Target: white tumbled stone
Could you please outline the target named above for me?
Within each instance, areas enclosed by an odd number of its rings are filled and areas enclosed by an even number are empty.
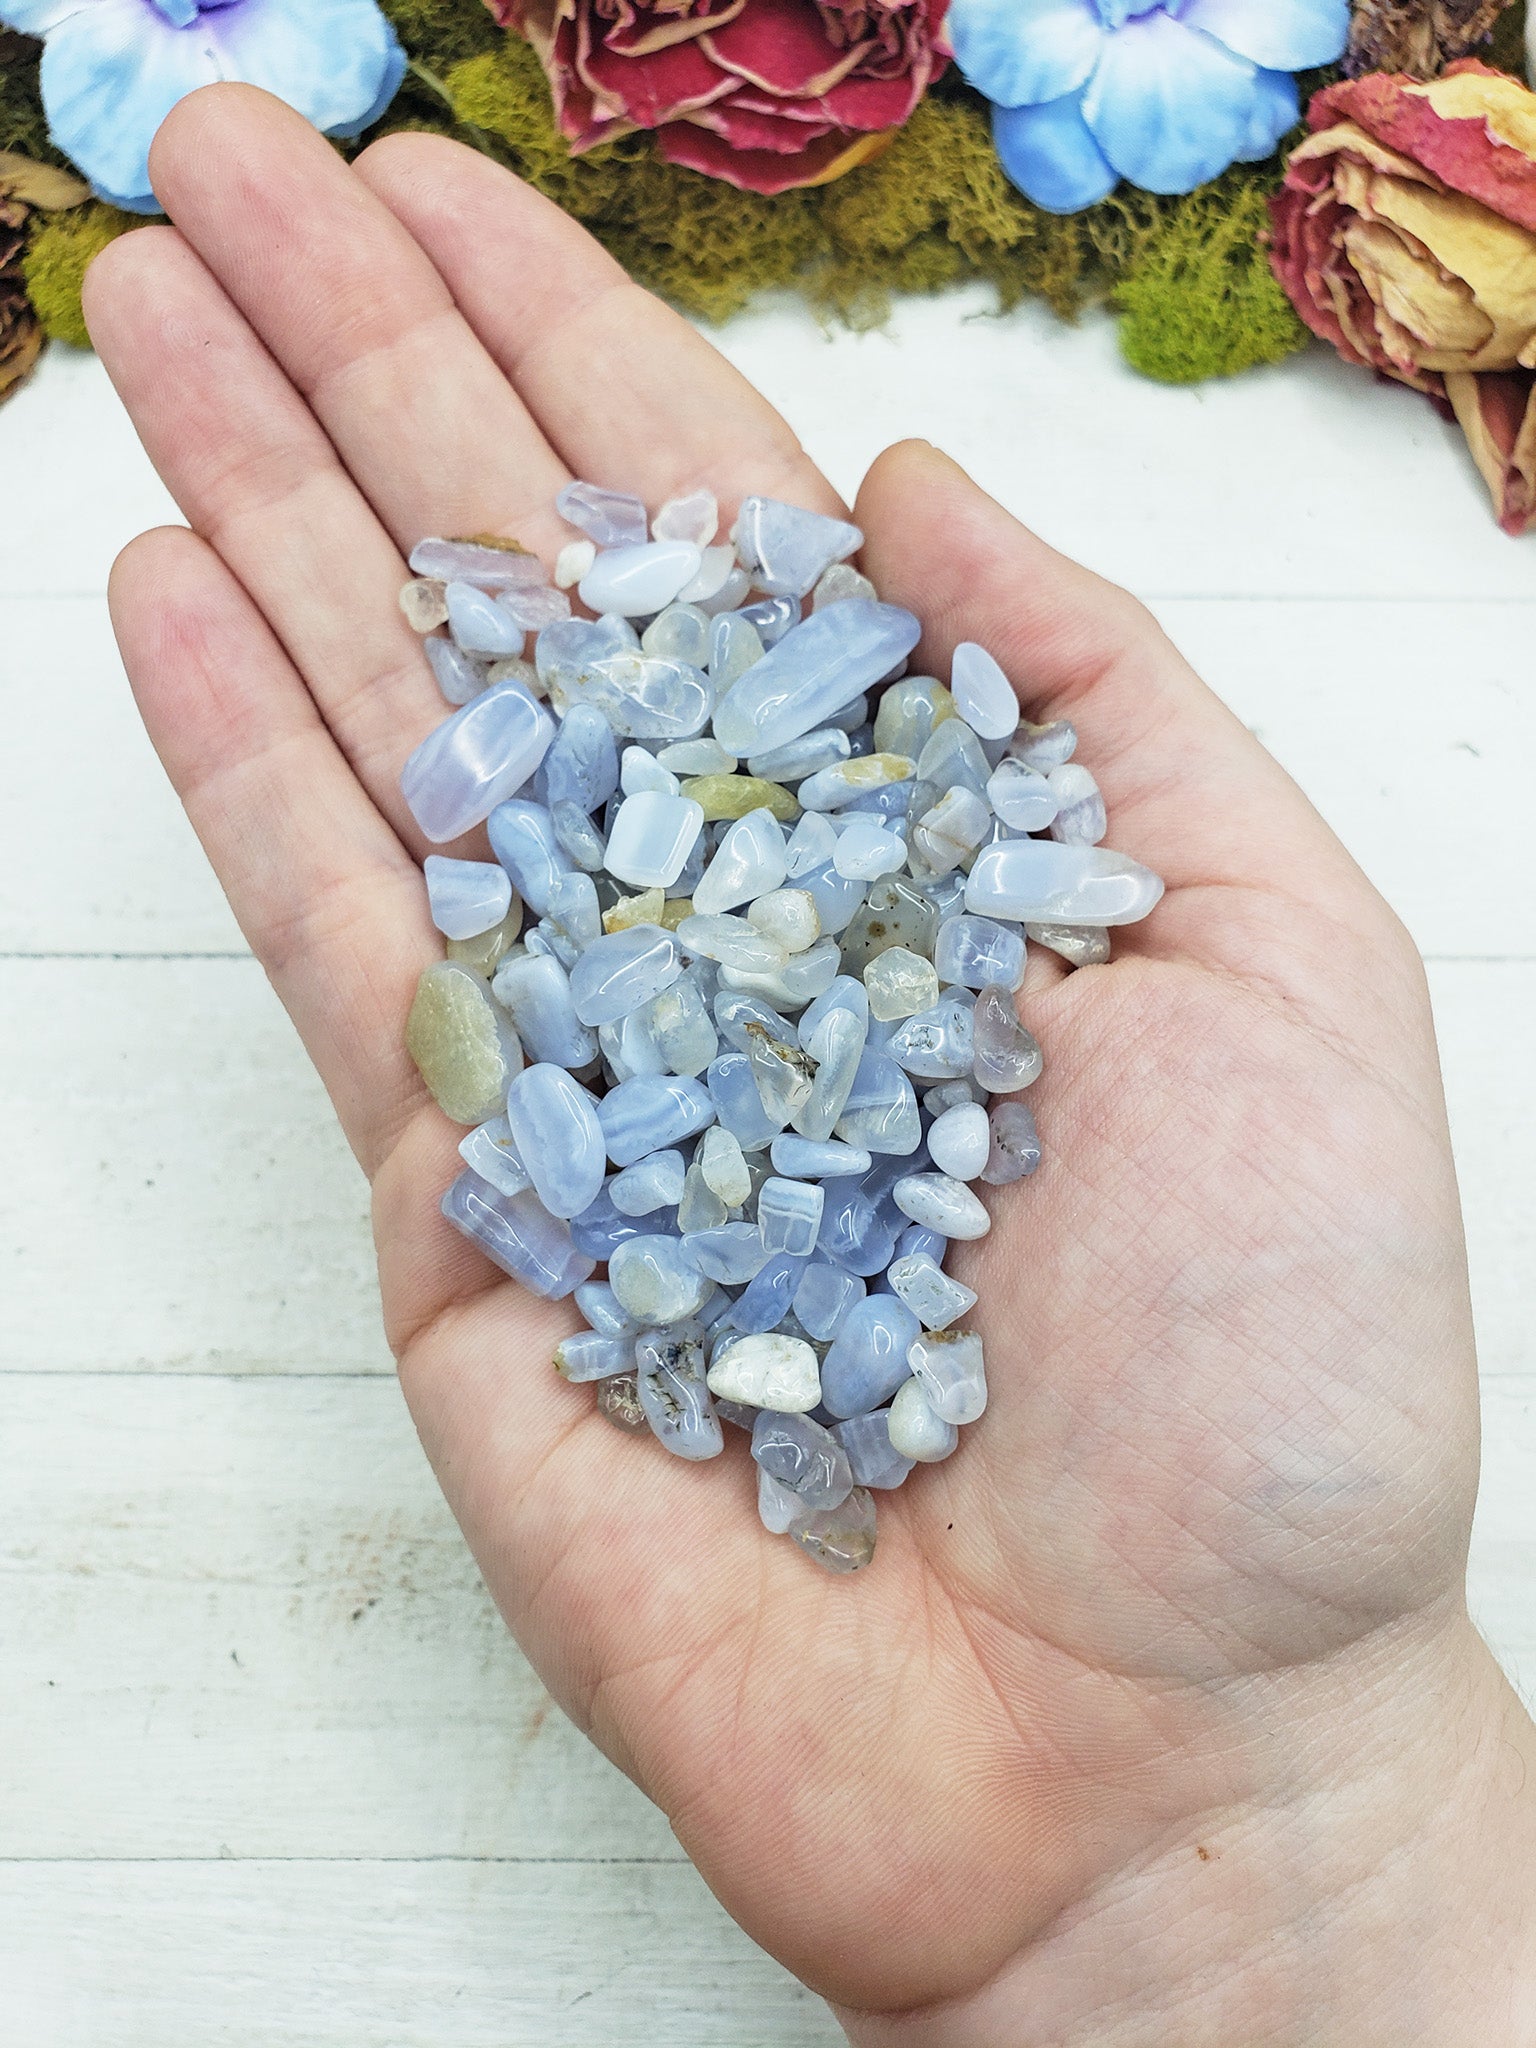
[[[609,874],[638,888],[669,887],[677,880],[703,828],[703,808],[694,800],[651,789],[627,796],[619,808],[607,846],[604,864]]]
[[[699,1144],[697,1159],[705,1183],[728,1208],[738,1208],[745,1204],[752,1192],[752,1177],[737,1137],[717,1123],[706,1130]]]
[[[569,590],[579,584],[591,568],[596,558],[597,550],[594,541],[585,538],[567,543],[560,551],[556,560],[554,579],[558,589]]]
[[[772,1412],[804,1414],[819,1406],[821,1395],[819,1371],[815,1349],[803,1340],[769,1332],[745,1335],[731,1345],[708,1370],[708,1386],[712,1394]]]
[[[914,1015],[931,1007],[939,998],[939,980],[932,961],[899,946],[892,946],[876,955],[865,968],[864,979],[871,1014],[878,1022],[892,1022]]]
[[[578,586],[578,595],[591,611],[631,618],[656,614],[678,597],[700,572],[701,549],[683,541],[655,541],[601,550]]]
[[[750,904],[747,911],[749,922],[792,954],[804,951],[821,936],[821,926],[814,899],[804,890],[785,887],[761,895]]]
[[[985,847],[978,855],[965,886],[965,908],[972,913],[1009,921],[1116,927],[1140,921],[1156,906],[1165,888],[1160,878],[1136,861],[1101,846],[1066,845],[1032,839],[1014,839]]]
[[[903,1381],[892,1402],[889,1413],[889,1436],[891,1447],[898,1455],[920,1463],[939,1462],[951,1455],[958,1444],[958,1428],[937,1415],[921,1382],[914,1377]]]
[[[996,659],[976,643],[962,642],[954,650],[950,688],[958,715],[984,740],[1002,740],[1012,736],[1020,722],[1020,705],[1012,686]]]
[[[893,1290],[926,1329],[936,1330],[944,1328],[974,1307],[979,1297],[974,1291],[943,1272],[934,1258],[926,1252],[914,1252],[897,1259],[889,1269],[889,1279]]]
[[[894,1205],[913,1221],[948,1238],[970,1240],[987,1235],[992,1221],[985,1207],[963,1182],[941,1173],[918,1173],[898,1180],[893,1190]]]
[[[987,1162],[991,1139],[987,1110],[980,1103],[969,1102],[949,1108],[935,1120],[928,1133],[928,1149],[935,1166],[943,1173],[958,1181],[969,1182],[979,1176]]]
[[[963,1426],[978,1420],[988,1404],[982,1338],[973,1331],[929,1330],[913,1341],[907,1359],[936,1416],[943,1422]]]

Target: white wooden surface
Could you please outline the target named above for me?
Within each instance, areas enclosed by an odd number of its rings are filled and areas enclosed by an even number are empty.
[[[363,1190],[294,1038],[241,941],[140,732],[112,650],[101,593],[114,550],[141,526],[172,515],[94,361],[60,355],[0,418],[0,1249],[0,2038],[38,2048],[829,2048],[840,2036],[823,2011],[723,1918],[646,1802],[570,1732],[506,1639],[424,1468],[379,1338]],[[1515,1677],[1536,1691],[1536,1163],[1536,895],[1528,848],[1536,732],[1536,544],[1503,540],[1451,432],[1418,402],[1315,357],[1225,388],[1164,392],[1122,373],[1102,322],[1070,331],[1031,311],[996,322],[964,298],[904,308],[887,335],[825,340],[795,308],[767,308],[722,337],[845,490],[884,441],[915,433],[944,444],[1049,538],[1145,595],[1205,673],[1294,773],[1404,915],[1430,962],[1465,1198],[1486,1389],[1486,1464],[1472,1575],[1476,1614]]]

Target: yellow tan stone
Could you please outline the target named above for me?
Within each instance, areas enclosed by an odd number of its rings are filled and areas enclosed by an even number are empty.
[[[636,895],[624,898],[602,914],[605,933],[612,934],[643,924],[654,924],[660,922],[665,906],[664,891],[659,887],[654,887]]]
[[[939,725],[958,715],[951,692],[935,678],[909,676],[890,686],[883,695],[876,712],[873,736],[877,751],[911,755],[915,760]]]
[[[460,1124],[475,1125],[501,1112],[509,1084],[521,1067],[521,1052],[514,1032],[497,1007],[483,978],[458,963],[445,961],[428,967],[421,977],[407,1023],[405,1043],[428,1088],[444,1114]]]
[[[706,821],[737,820],[758,808],[767,808],[779,822],[794,822],[800,815],[800,805],[790,790],[782,784],[753,776],[719,774],[690,778],[681,785],[681,795],[699,802]]]
[[[497,966],[518,940],[523,920],[523,906],[518,896],[514,893],[509,911],[503,920],[486,932],[467,939],[446,941],[446,960],[465,966],[489,979]]]

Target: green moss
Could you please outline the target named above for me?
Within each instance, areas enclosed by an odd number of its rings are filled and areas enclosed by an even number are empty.
[[[648,137],[632,136],[573,158],[553,122],[546,80],[530,48],[513,37],[499,47],[448,68],[443,80],[459,122],[491,142],[512,168],[585,224],[640,281],[696,315],[721,320],[764,289],[796,284],[824,309],[859,327],[883,321],[894,293],[931,292],[970,278],[991,281],[1004,307],[1037,293],[1066,315],[1080,307],[1089,291],[1081,232],[1033,208],[1005,179],[993,149],[985,106],[973,96],[931,95],[884,156],[830,185],[766,199],[661,161]]]
[[[1118,273],[1112,296],[1121,313],[1120,346],[1126,360],[1141,373],[1164,383],[1195,383],[1281,360],[1306,345],[1308,334],[1271,272],[1263,239],[1268,227],[1267,199],[1275,179],[1244,169],[1232,172],[1182,199],[1156,201],[1136,193],[1111,202],[1099,229],[1104,255]]]
[[[590,229],[642,283],[702,317],[718,320],[739,309],[759,288],[790,283],[816,254],[818,234],[813,194],[789,193],[771,201],[661,161],[647,137],[630,137],[573,157],[554,124],[546,79],[530,47],[506,36],[498,48],[449,68],[443,79],[460,122],[495,142],[511,167]]]
[[[72,210],[39,216],[24,253],[23,269],[28,295],[47,335],[81,349],[91,346],[80,305],[84,273],[94,256],[122,233],[143,223],[142,219],[97,201]]]
[[[1002,310],[1034,295],[1066,319],[1106,298],[1120,309],[1126,358],[1149,376],[1187,382],[1280,358],[1305,338],[1270,273],[1258,241],[1274,167],[1235,172],[1183,200],[1130,192],[1069,219],[1033,207],[1004,177],[993,146],[988,108],[952,71],[934,88],[884,155],[830,185],[765,199],[662,161],[647,135],[627,137],[574,158],[555,126],[546,78],[530,46],[499,28],[483,0],[381,0],[413,62],[402,91],[374,134],[414,128],[452,135],[502,160],[586,226],[639,281],[695,316],[722,321],[765,289],[797,287],[825,314],[860,328],[882,323],[896,294],[931,293],[968,281],[989,284]],[[38,224],[27,259],[28,286],[48,332],[83,345],[78,289],[90,256],[133,221],[100,205]],[[38,96],[36,43],[0,34],[0,144],[50,158]],[[1501,36],[1518,35],[1523,5],[1506,15]]]
[[[391,21],[404,48],[412,56],[439,72],[448,65],[497,46],[506,36],[482,0],[381,0],[382,10]]]
[[[1084,303],[1085,276],[1078,230],[1034,208],[1006,179],[996,155],[985,105],[976,98],[935,94],[924,101],[885,155],[815,194],[826,229],[828,248],[812,278],[822,302],[861,324],[884,315],[892,292],[930,292],[975,277],[992,283],[1004,308],[1031,294],[1046,298],[1060,313],[1071,314]]]

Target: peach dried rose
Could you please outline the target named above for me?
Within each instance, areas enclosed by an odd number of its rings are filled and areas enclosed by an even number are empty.
[[[1304,321],[1348,359],[1412,386],[1454,411],[1490,489],[1505,531],[1518,535],[1536,526],[1536,96],[1514,78],[1468,59],[1431,82],[1379,73],[1331,86],[1315,96],[1307,117],[1314,132],[1293,154],[1273,205],[1272,267]]]

